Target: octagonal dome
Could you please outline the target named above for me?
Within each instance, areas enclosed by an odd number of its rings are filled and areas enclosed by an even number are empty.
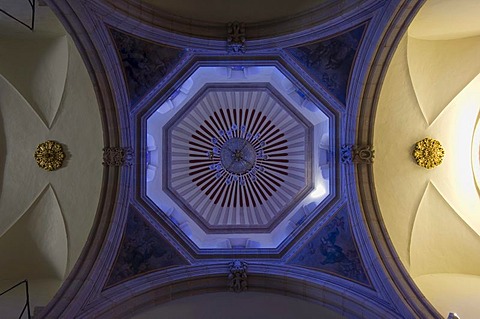
[[[275,248],[313,214],[330,192],[330,126],[328,117],[300,84],[296,84],[275,66],[227,65],[198,67],[176,87],[175,93],[155,103],[146,123],[146,193],[160,215],[171,220],[200,248]]]
[[[311,190],[312,181],[311,170],[311,124],[290,106],[271,85],[262,83],[241,85],[233,83],[224,85],[212,84],[207,85],[189,101],[166,126],[166,188],[177,203],[208,232],[251,231],[259,231],[268,232],[279,219]]]

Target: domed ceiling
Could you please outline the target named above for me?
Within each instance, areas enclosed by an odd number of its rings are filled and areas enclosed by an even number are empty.
[[[133,317],[161,303],[188,296],[214,292],[268,292],[292,296],[317,303],[347,318],[441,318],[439,314],[421,294],[402,264],[383,225],[389,215],[379,211],[374,191],[381,181],[371,179],[372,172],[386,169],[383,165],[375,167],[374,158],[385,159],[384,141],[374,140],[372,134],[375,109],[386,65],[402,31],[420,6],[422,1],[323,1],[304,11],[292,19],[275,19],[268,22],[239,24],[186,22],[136,0],[123,1],[103,0],[77,1],[45,0],[71,32],[87,66],[97,97],[103,129],[104,170],[98,213],[83,252],[56,296],[37,316],[48,318]],[[442,111],[434,107],[425,117],[432,120]],[[383,123],[380,106],[376,124]],[[380,147],[372,151],[373,141]],[[392,146],[402,145],[390,140]],[[396,175],[404,172],[394,168]],[[77,134],[78,138],[91,135]]]

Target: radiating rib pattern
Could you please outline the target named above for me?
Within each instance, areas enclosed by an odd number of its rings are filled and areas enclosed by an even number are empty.
[[[257,228],[268,227],[284,210],[305,187],[307,183],[306,154],[308,128],[265,88],[246,89],[218,88],[208,90],[186,113],[174,126],[170,132],[170,168],[169,185],[176,194],[184,200],[195,215],[209,228],[218,229],[223,227],[248,228]]]

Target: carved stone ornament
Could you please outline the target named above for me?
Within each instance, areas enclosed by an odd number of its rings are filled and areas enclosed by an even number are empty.
[[[52,171],[56,170],[62,166],[65,155],[62,146],[58,143],[54,141],[49,140],[45,142],[38,145],[36,150],[34,154],[34,157],[39,167],[40,167],[47,171]]]
[[[415,144],[413,152],[413,156],[416,161],[418,165],[428,169],[431,169],[441,164],[443,160],[444,156],[444,150],[440,142],[434,139],[430,138],[424,138],[423,140],[419,141]]]
[[[234,54],[245,53],[246,51],[245,40],[246,42],[245,24],[237,21],[233,21],[227,25],[227,52]]]
[[[369,145],[341,145],[341,162],[344,164],[353,164],[351,163],[360,164],[373,164],[374,154],[373,146]]]
[[[103,150],[103,165],[108,166],[131,166],[133,163],[133,151],[131,148],[115,147],[104,147]]]
[[[239,260],[235,260],[229,264],[230,269],[230,273],[228,277],[230,282],[229,287],[231,291],[238,293],[247,290],[247,263]]]

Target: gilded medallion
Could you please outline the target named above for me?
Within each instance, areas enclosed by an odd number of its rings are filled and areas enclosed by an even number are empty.
[[[59,143],[50,140],[45,142],[38,145],[34,155],[36,161],[39,166],[45,170],[50,171],[56,170],[62,166],[65,155],[62,147]]]
[[[434,139],[430,138],[425,138],[422,140],[417,142],[413,151],[413,155],[418,165],[428,169],[431,169],[441,164],[443,160],[444,156],[444,150],[440,142]]]

